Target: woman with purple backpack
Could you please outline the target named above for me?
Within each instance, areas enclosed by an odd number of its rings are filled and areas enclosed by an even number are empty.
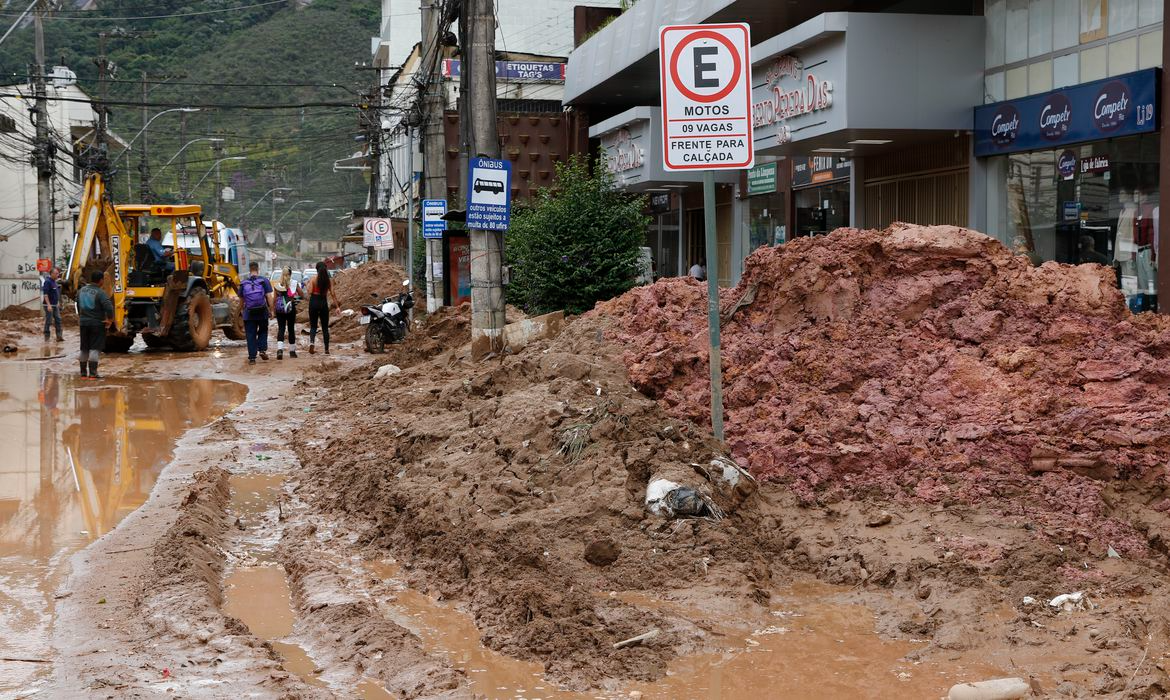
[[[292,271],[290,267],[284,267],[280,277],[274,285],[275,301],[275,313],[278,327],[277,342],[278,346],[277,355],[278,360],[283,360],[285,335],[287,330],[290,358],[297,358],[295,325],[296,317],[296,305],[300,292],[299,284],[292,276]]]

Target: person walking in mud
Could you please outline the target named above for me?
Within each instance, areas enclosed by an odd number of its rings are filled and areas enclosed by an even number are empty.
[[[284,342],[286,331],[289,343],[289,358],[297,358],[295,325],[296,317],[296,305],[300,292],[299,284],[292,276],[292,271],[290,267],[285,267],[274,285],[275,301],[275,314],[278,326],[277,343],[277,359],[282,361],[284,352]]]
[[[269,280],[259,275],[259,264],[254,261],[249,264],[249,276],[241,282],[240,286],[243,303],[243,318],[245,327],[249,366],[256,364],[257,353],[265,362],[269,359],[267,354],[268,344],[268,321],[275,309],[274,292]]]
[[[114,321],[114,309],[111,299],[101,286],[105,275],[102,271],[93,271],[90,276],[90,282],[79,290],[77,297],[80,343],[79,357],[80,377],[99,380],[98,366],[101,352],[104,348],[107,329]]]
[[[61,272],[54,266],[45,277],[42,284],[42,304],[44,312],[44,341],[49,342],[51,325],[55,325],[56,337],[57,342],[63,342],[62,322],[60,312],[60,288],[57,281]]]
[[[336,296],[328,270],[324,262],[317,262],[316,267],[317,274],[308,284],[310,336],[309,353],[315,353],[315,340],[319,322],[320,324],[325,354],[329,355],[329,309],[327,298],[331,298],[337,311],[341,312],[341,306]]]

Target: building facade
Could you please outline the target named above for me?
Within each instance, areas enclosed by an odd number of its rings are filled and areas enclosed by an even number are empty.
[[[0,97],[0,114],[9,117],[15,126],[14,132],[0,133],[0,308],[15,304],[39,307],[40,279],[36,266],[39,242],[37,172],[30,159],[36,130],[29,116],[34,103],[32,89],[25,84],[5,87],[4,92],[23,95],[23,97]],[[54,171],[51,182],[54,260],[59,266],[66,259],[72,243],[75,218],[79,210],[83,173],[74,155],[92,143],[97,117],[87,95],[75,85],[69,70],[59,67],[52,74],[63,76],[49,80],[48,94],[51,98],[47,104],[51,137],[56,148],[53,159]],[[111,134],[111,148],[120,150],[123,144]]]
[[[1066,263],[1096,262],[1112,266],[1132,311],[1155,310],[1157,305],[1161,184],[1161,70],[1164,48],[1162,2],[1153,0],[1012,1],[992,0],[986,3],[985,106],[975,110],[974,153],[986,179],[986,197],[971,204],[982,211],[981,228],[1022,250],[1038,261],[1054,260]]]
[[[656,275],[680,274],[703,254],[698,176],[669,176],[661,171],[662,151],[654,137],[658,86],[656,35],[638,27],[718,21],[747,21],[752,29],[754,167],[721,184],[717,215],[720,256],[718,275],[722,285],[737,282],[744,257],[757,247],[849,226],[880,228],[894,221],[972,226],[1026,253],[1036,261],[1099,262],[1112,265],[1133,310],[1156,309],[1158,278],[1170,274],[1158,265],[1160,216],[1162,147],[1160,131],[1164,81],[1163,3],[1149,0],[994,0],[983,3],[931,3],[920,7],[931,14],[905,13],[906,3],[863,3],[865,12],[840,12],[859,3],[810,2],[784,8],[743,0],[708,0],[683,6],[666,0],[643,0],[583,44],[569,58],[566,105],[590,113],[590,134],[623,188],[651,193],[649,212],[656,221],[646,241],[655,253]]]

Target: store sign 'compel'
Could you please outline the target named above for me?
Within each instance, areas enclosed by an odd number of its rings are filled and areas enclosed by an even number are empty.
[[[1154,132],[1157,128],[1157,69],[1149,69],[1020,99],[977,107],[975,111],[975,155],[981,157],[999,154],[1051,148],[1055,145],[1066,145],[1128,135]]]

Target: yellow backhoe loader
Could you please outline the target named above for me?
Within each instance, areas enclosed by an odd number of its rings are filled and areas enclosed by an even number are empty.
[[[214,328],[219,327],[230,340],[244,339],[238,272],[220,252],[217,231],[208,236],[198,205],[114,205],[99,172],[87,176],[74,243],[65,277],[64,290],[72,298],[94,270],[105,271],[104,288],[113,301],[115,318],[106,340],[106,351],[126,352],[138,333],[149,347],[169,347],[182,351],[204,350],[209,345]],[[152,228],[159,228],[175,244],[172,257],[159,262],[146,243]]]

